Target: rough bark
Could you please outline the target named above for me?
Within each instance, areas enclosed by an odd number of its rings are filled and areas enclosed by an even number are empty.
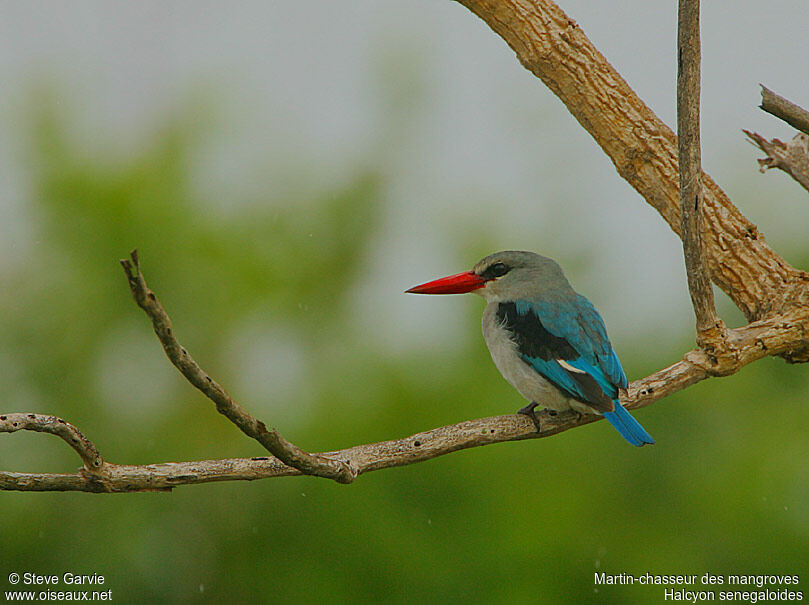
[[[232,399],[226,391],[202,369],[175,337],[171,321],[155,294],[147,285],[140,268],[137,250],[132,250],[130,260],[124,259],[120,261],[127,277],[132,295],[138,305],[149,316],[156,334],[168,358],[190,383],[213,401],[218,412],[224,415],[244,433],[260,443],[279,460],[308,474],[334,479],[342,483],[350,483],[356,476],[355,470],[347,463],[310,454],[285,439],[274,429],[269,429]]]
[[[700,99],[701,55],[699,19],[700,13],[699,0],[680,0],[678,14],[678,62],[677,85],[678,155],[681,217],[681,233],[688,286],[696,318],[697,341],[700,346],[720,356],[726,349],[724,324],[716,313],[712,285],[704,262],[705,252],[703,237],[703,196],[700,136]]]
[[[796,134],[790,142],[785,143],[776,138],[769,140],[761,135],[747,130],[742,130],[749,138],[750,142],[758,147],[765,153],[766,157],[758,160],[761,172],[763,173],[772,168],[780,169],[789,175],[802,186],[805,190],[809,191],[809,135],[801,133]]]
[[[709,377],[729,374],[767,355],[779,355],[792,362],[809,362],[809,298],[807,274],[791,267],[766,244],[755,227],[738,211],[709,176],[699,169],[697,136],[697,161],[686,160],[695,176],[686,178],[690,187],[702,179],[702,203],[697,199],[693,216],[680,217],[677,140],[671,130],[640,100],[576,25],[551,0],[458,0],[489,24],[515,51],[520,61],[550,87],[613,161],[619,172],[661,215],[676,233],[684,233],[686,257],[692,249],[696,250],[696,266],[706,265],[714,282],[729,295],[752,322],[741,328],[723,331],[721,339],[686,353],[680,361],[632,384],[621,398],[628,409],[643,407]],[[67,442],[81,457],[84,467],[74,474],[35,474],[0,472],[0,490],[118,492],[168,490],[178,485],[308,474],[349,482],[364,472],[419,462],[459,450],[505,441],[547,437],[597,420],[601,417],[540,412],[540,432],[529,418],[518,414],[467,421],[427,431],[402,439],[358,446],[335,452],[307,453],[267,428],[231,399],[227,392],[198,366],[175,338],[169,318],[145,282],[134,254],[131,262],[122,260],[135,301],[147,313],[169,359],[194,386],[215,403],[218,411],[276,456],[129,466],[105,462],[93,444],[77,428],[56,417],[22,413],[0,415],[0,434],[26,430],[53,433]],[[702,253],[695,234],[705,236]],[[694,152],[694,139],[683,148]]]
[[[138,465],[121,465],[103,462],[94,445],[73,426],[59,418],[35,414],[15,413],[0,416],[0,433],[27,430],[47,432],[60,436],[80,454],[86,465],[75,474],[23,473],[0,471],[0,490],[33,491],[80,491],[100,493],[154,491],[165,491],[177,486],[218,481],[247,480],[310,474],[307,470],[284,464],[278,458],[261,457]],[[343,450],[314,454],[321,459],[330,459],[350,467],[358,475],[377,470],[421,462],[460,450],[502,442],[547,437],[600,420],[600,415],[553,414],[545,410],[538,414],[542,431],[538,433],[532,421],[524,415],[508,415],[471,420],[426,431],[401,439],[357,446]],[[809,326],[809,312],[803,307],[776,318],[762,320],[728,332],[728,339],[734,353],[720,369],[703,349],[691,350],[679,361],[645,378],[632,382],[620,399],[629,410],[644,407],[692,385],[713,375],[733,373],[745,365],[767,356],[787,353],[805,341]]]
[[[550,88],[614,163],[618,172],[655,209],[679,236],[681,230],[676,136],[634,92],[586,36],[580,27],[551,0],[457,0],[490,26],[515,52],[520,62]],[[809,279],[805,273],[792,267],[769,247],[755,225],[743,216],[709,175],[703,172],[706,262],[713,281],[726,293],[751,321],[776,312],[793,302],[796,296],[806,303]]]

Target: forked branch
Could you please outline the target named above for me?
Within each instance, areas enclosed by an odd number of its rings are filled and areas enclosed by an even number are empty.
[[[705,247],[703,241],[703,195],[700,138],[700,79],[701,69],[700,24],[700,0],[679,0],[678,21],[678,66],[677,89],[678,152],[681,218],[681,231],[688,285],[696,317],[697,343],[717,357],[725,353],[727,346],[725,327],[716,312],[712,287],[705,263]]]
[[[746,130],[743,130],[751,142],[765,153],[766,157],[757,160],[762,173],[773,168],[779,169],[786,173],[801,185],[805,190],[809,191],[809,135],[801,133],[796,134],[791,141],[785,143],[776,138],[769,140],[760,134]]]
[[[740,213],[716,184],[699,167],[698,123],[696,140],[690,136],[680,154],[687,161],[690,176],[684,174],[684,204],[680,204],[677,140],[672,131],[640,100],[576,25],[550,0],[458,0],[486,21],[515,51],[520,61],[553,90],[614,162],[620,174],[662,215],[676,233],[682,234],[686,256],[697,250],[689,274],[699,275],[703,260],[713,281],[728,294],[752,322],[742,328],[727,330],[716,320],[729,354],[716,358],[708,347],[692,350],[678,362],[630,385],[621,400],[628,409],[643,407],[709,377],[731,373],[767,355],[779,355],[792,362],[809,362],[809,276],[791,267],[766,244],[754,225]],[[81,457],[84,467],[75,474],[51,474],[0,472],[0,490],[119,492],[166,490],[185,484],[309,474],[346,482],[365,472],[420,462],[463,449],[507,441],[547,437],[600,419],[596,416],[540,412],[541,430],[538,434],[532,421],[521,414],[471,420],[419,433],[402,439],[358,446],[339,451],[310,454],[291,444],[239,406],[215,380],[205,373],[175,338],[169,317],[143,278],[136,253],[123,263],[134,299],[150,318],[167,356],[190,382],[216,404],[216,409],[275,456],[129,466],[105,462],[92,444],[77,429],[59,418],[34,414],[8,414],[0,416],[0,433],[27,430],[53,433],[66,441]],[[704,283],[691,287],[701,335],[708,334],[715,312]],[[680,214],[693,198],[695,212],[686,217]],[[700,252],[699,234],[705,235],[704,252]],[[690,127],[680,125],[681,135]]]
[[[760,134],[743,130],[753,144],[757,146],[766,154],[765,158],[758,160],[761,172],[765,172],[771,168],[777,168],[787,173],[802,186],[805,190],[809,191],[809,113],[801,107],[776,94],[762,85],[761,95],[762,99],[761,109],[783,120],[802,131],[794,136],[790,142],[785,143],[776,138],[769,140]]]
[[[72,446],[82,458],[85,467],[75,474],[22,473],[0,471],[0,489],[24,491],[81,491],[102,493],[170,490],[175,486],[218,481],[247,480],[306,474],[312,474],[305,465],[297,466],[297,460],[281,461],[278,456],[137,465],[120,465],[103,461],[95,446],[76,428],[58,417],[17,413],[0,416],[0,432],[31,430],[56,434]],[[522,414],[500,416],[471,420],[426,431],[401,439],[357,446],[343,450],[305,455],[316,460],[327,460],[351,469],[352,477],[371,471],[421,462],[457,451],[501,442],[548,437],[599,420],[599,416],[570,413],[554,414],[546,410],[539,414],[542,431],[538,434],[532,421]],[[756,322],[735,330],[728,330],[728,337],[737,354],[731,372],[765,356],[789,353],[801,347],[809,330],[809,314],[806,309],[796,309],[791,314]],[[709,377],[714,373],[713,361],[699,348],[686,354],[682,360],[647,377],[631,383],[621,402],[629,409],[644,407]],[[171,325],[163,310],[162,325]],[[145,288],[146,298],[152,301],[151,291]],[[183,348],[175,341],[178,351]]]
[[[79,429],[62,419],[55,416],[30,413],[11,413],[0,415],[0,432],[11,433],[21,430],[25,430],[48,433],[59,437],[75,450],[80,457],[84,465],[84,470],[90,473],[96,473],[103,467],[104,462],[95,445],[81,433]]]
[[[215,403],[217,411],[225,416],[245,434],[256,440],[278,459],[305,474],[330,478],[342,483],[350,483],[356,476],[356,472],[348,463],[307,453],[282,437],[275,429],[269,429],[232,399],[226,391],[202,369],[175,337],[171,321],[155,294],[149,289],[141,272],[137,250],[132,250],[131,261],[123,258],[120,262],[127,276],[131,292],[136,302],[147,314],[169,360],[185,377],[194,386]]]
[[[514,50],[520,62],[550,88],[613,162],[618,172],[664,219],[677,234],[681,234],[677,141],[675,134],[636,94],[586,36],[580,27],[551,0],[457,0],[478,16]],[[751,322],[790,304],[798,289],[803,302],[809,302],[807,274],[793,268],[769,247],[754,224],[745,218],[708,174],[703,172],[703,217],[707,267],[711,278],[734,302]]]

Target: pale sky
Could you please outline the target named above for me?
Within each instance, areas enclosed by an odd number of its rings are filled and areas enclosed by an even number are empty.
[[[616,342],[640,342],[652,331],[657,339],[679,340],[692,326],[679,242],[656,214],[621,180],[608,160],[549,91],[520,65],[511,50],[481,21],[456,2],[378,0],[241,2],[2,1],[0,5],[0,200],[0,271],[23,258],[33,246],[27,207],[28,168],[20,154],[18,118],[33,84],[43,80],[54,83],[76,134],[88,149],[107,148],[112,141],[126,155],[166,118],[202,96],[211,99],[217,127],[195,171],[200,203],[228,206],[271,187],[305,194],[345,184],[357,163],[377,166],[390,178],[385,197],[389,209],[364,281],[356,295],[356,321],[386,326],[381,347],[419,346],[425,337],[448,337],[462,329],[455,304],[400,294],[414,283],[470,267],[477,259],[464,257],[456,248],[467,230],[483,220],[496,247],[530,249],[556,258],[567,270],[575,286],[601,308]],[[809,106],[809,13],[805,0],[773,0],[769,2],[705,2],[703,16],[703,165],[747,216],[756,222],[774,248],[785,255],[804,246],[809,210],[807,195],[782,174],[759,175],[755,160],[760,154],[743,139],[742,127],[780,138],[792,137],[792,129],[757,109],[759,82],[802,105]],[[560,4],[647,103],[670,127],[675,124],[676,2],[564,0]],[[315,180],[289,177],[289,167],[303,163],[320,167]],[[383,321],[382,314],[396,314],[397,322]]]

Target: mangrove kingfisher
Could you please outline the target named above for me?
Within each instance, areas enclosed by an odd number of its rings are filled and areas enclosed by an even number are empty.
[[[449,294],[473,292],[482,296],[487,302],[482,319],[483,336],[495,365],[506,380],[530,403],[518,412],[530,416],[539,430],[539,422],[534,409],[539,405],[555,411],[571,410],[584,414],[602,414],[630,444],[637,446],[656,442],[619,402],[619,391],[627,387],[627,378],[609,340],[603,320],[592,304],[584,297],[574,291],[556,261],[534,253],[522,251],[503,251],[488,256],[477,263],[473,270],[446,277],[411,288],[406,292],[422,294]]]

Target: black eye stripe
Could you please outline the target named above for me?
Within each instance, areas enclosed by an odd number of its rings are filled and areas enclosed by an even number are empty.
[[[481,273],[481,277],[485,279],[489,280],[501,277],[510,271],[511,268],[504,263],[498,262],[493,264],[488,267]]]

